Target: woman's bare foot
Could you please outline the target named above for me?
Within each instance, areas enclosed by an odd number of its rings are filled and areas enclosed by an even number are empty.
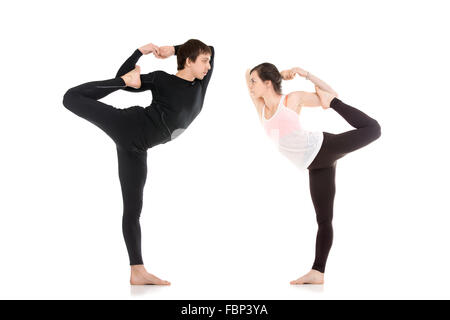
[[[324,273],[320,272],[316,270],[313,269],[305,275],[296,280],[290,282],[290,284],[296,285],[307,284],[323,284],[324,282]]]
[[[152,274],[148,273],[143,265],[132,265],[131,267],[131,271],[130,284],[133,285],[170,285],[170,282],[161,279],[157,277]]]
[[[323,110],[324,109],[328,109],[330,106],[331,101],[337,96],[321,89],[317,86],[315,86],[316,91],[321,101]]]
[[[136,65],[135,69],[134,69],[122,76],[121,77],[124,81],[127,86],[130,87],[137,89],[141,87],[140,70],[140,66]]]

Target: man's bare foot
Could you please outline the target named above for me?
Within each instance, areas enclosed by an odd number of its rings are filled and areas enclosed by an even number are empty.
[[[157,277],[152,274],[148,273],[143,265],[132,265],[131,267],[131,271],[130,284],[133,285],[170,285],[170,282],[161,279]]]
[[[135,69],[134,69],[122,76],[121,77],[124,81],[127,86],[130,87],[137,89],[141,87],[140,70],[140,66],[136,65]]]
[[[323,284],[324,282],[324,273],[322,273],[316,270],[313,269],[305,275],[296,280],[290,282],[290,284],[296,285],[307,284]]]
[[[326,91],[322,90],[317,86],[315,86],[316,91],[321,101],[322,107],[324,109],[328,109],[330,106],[331,101],[337,96]]]

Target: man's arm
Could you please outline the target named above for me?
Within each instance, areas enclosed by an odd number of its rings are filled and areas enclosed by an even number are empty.
[[[161,46],[158,51],[154,53],[155,57],[161,59],[165,59],[171,56],[176,55],[177,55],[178,49],[181,46],[179,45],[173,45],[171,46]]]
[[[211,68],[210,69],[203,79],[200,81],[202,85],[202,90],[203,96],[205,96],[208,85],[211,78],[214,67],[214,63],[215,53],[214,48],[213,46],[209,46],[209,47],[211,51],[210,64]]]
[[[116,77],[120,77],[134,69],[138,60],[144,53],[147,54],[157,50],[157,47],[152,44],[147,45],[142,47],[135,50],[131,56],[124,62],[117,72]],[[123,87],[122,90],[132,92],[141,92],[152,89],[154,84],[154,80],[155,76],[153,72],[146,74],[140,74],[141,80],[141,88]]]
[[[136,64],[139,59],[143,54],[139,49],[136,49],[133,53],[122,65],[119,69],[116,75],[116,77],[120,77],[129,72],[135,68]]]

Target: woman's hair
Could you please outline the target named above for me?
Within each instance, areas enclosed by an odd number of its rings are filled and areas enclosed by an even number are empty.
[[[197,58],[200,54],[212,54],[211,49],[205,44],[199,40],[195,39],[190,39],[183,44],[178,48],[177,55],[177,61],[178,65],[177,70],[181,70],[184,69],[186,60],[188,57],[191,61],[195,62]]]
[[[254,72],[255,70],[258,74],[259,78],[263,81],[270,80],[276,93],[281,94],[282,94],[282,85],[281,87],[282,78],[280,73],[278,70],[275,65],[266,62],[258,65],[251,69],[250,73]]]

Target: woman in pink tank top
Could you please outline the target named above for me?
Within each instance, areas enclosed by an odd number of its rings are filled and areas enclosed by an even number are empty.
[[[337,93],[327,84],[310,73],[300,68],[294,68],[280,72],[273,64],[263,63],[246,72],[246,79],[250,95],[266,132],[276,144],[280,152],[301,169],[308,169],[311,198],[315,209],[318,226],[316,241],[315,259],[311,270],[303,276],[291,282],[291,284],[323,284],[326,261],[332,245],[333,233],[332,222],[335,191],[335,174],[337,160],[349,153],[367,145],[380,137],[381,133],[381,128],[378,122],[359,110],[344,103],[337,98]],[[337,134],[326,132],[310,132],[302,129],[299,117],[302,107],[317,107],[319,106],[326,110],[330,108],[337,112],[356,129]],[[296,91],[285,95],[281,90],[282,80],[292,80],[297,74],[313,82],[317,92]]]

